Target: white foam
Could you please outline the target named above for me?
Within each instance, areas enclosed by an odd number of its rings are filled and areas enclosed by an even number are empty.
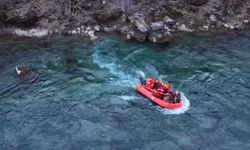
[[[181,108],[174,109],[170,109],[158,107],[156,108],[164,114],[182,114],[186,112],[190,107],[190,102],[185,96],[183,92],[181,92],[181,99],[183,100],[183,104]]]
[[[139,98],[135,96],[123,95],[122,96],[118,96],[120,97],[124,100],[129,100],[135,99]]]
[[[136,70],[136,73],[140,75],[141,77],[145,78],[145,73],[141,70]]]
[[[121,60],[119,60],[114,56],[113,56],[111,52],[105,55],[101,52],[99,47],[96,47],[92,56],[93,58],[93,63],[97,64],[100,68],[105,69],[106,69],[112,74],[118,78],[118,79],[115,78],[111,80],[108,80],[109,83],[113,85],[126,86],[133,86],[137,83],[139,82],[139,76],[145,76],[144,72],[143,72],[140,70],[136,69],[136,67],[134,66],[128,66],[127,68],[125,64],[128,64],[129,62]],[[106,44],[104,43],[106,42],[102,43],[101,42],[101,47]],[[138,77],[135,75],[139,75]]]
[[[148,74],[149,76],[155,79],[157,79],[161,80],[159,73],[157,70],[157,69],[154,65],[150,64],[145,64],[145,70]]]
[[[131,53],[124,58],[124,60],[128,61],[130,58],[142,51],[143,51],[143,49],[140,49],[136,50]]]

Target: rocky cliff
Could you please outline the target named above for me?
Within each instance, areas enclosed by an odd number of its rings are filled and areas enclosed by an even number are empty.
[[[5,31],[12,32],[23,35],[28,35],[32,36],[36,32],[45,32],[41,35],[54,34],[73,34],[90,37],[92,40],[96,39],[96,32],[116,32],[120,33],[129,39],[135,39],[138,41],[144,41],[146,40],[157,43],[168,43],[176,33],[183,32],[202,32],[243,29],[249,27],[250,19],[250,0],[11,0],[0,0],[0,28]],[[27,30],[32,29],[32,31]]]

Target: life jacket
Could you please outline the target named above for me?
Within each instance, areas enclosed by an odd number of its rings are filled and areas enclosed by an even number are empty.
[[[152,94],[156,97],[160,98],[162,94],[157,90],[153,89],[152,92]]]
[[[153,79],[147,78],[146,81],[146,85],[150,86],[151,87],[152,87],[155,81]]]
[[[155,81],[152,87],[152,89],[154,89],[158,90],[159,88],[159,82],[157,81]]]
[[[166,90],[167,89],[168,94],[170,94],[170,85],[168,83],[164,83],[163,86]]]
[[[146,84],[147,86],[145,88],[150,91],[151,91],[154,96],[158,97],[158,98],[163,96],[166,92],[163,92],[167,90],[167,93],[170,94],[170,85],[167,83],[161,83],[160,81],[151,79],[150,78],[146,78]]]

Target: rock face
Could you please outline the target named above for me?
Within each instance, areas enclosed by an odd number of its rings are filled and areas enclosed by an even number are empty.
[[[15,27],[17,32],[11,31],[11,33],[21,33],[30,36],[36,35],[37,30],[29,31],[32,29],[44,30],[49,32],[40,32],[46,34],[50,33],[63,34],[70,34],[90,37],[93,40],[97,39],[96,32],[118,32],[129,39],[135,39],[139,41],[143,41],[147,40],[158,43],[168,43],[172,36],[178,32],[209,32],[210,29],[217,30],[225,29],[229,30],[249,28],[250,18],[250,0],[244,0],[171,0],[112,0],[38,0],[34,1],[30,0],[0,0],[0,34],[2,29]]]

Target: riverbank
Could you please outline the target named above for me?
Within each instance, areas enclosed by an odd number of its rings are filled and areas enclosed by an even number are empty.
[[[172,42],[168,47],[156,44],[131,42],[105,36],[91,42],[89,38],[73,36],[66,37],[62,36],[49,39],[23,38],[16,36],[9,39],[0,37],[0,91],[7,91],[0,95],[0,149],[9,150],[18,149],[22,150],[33,149],[47,150],[52,148],[56,150],[83,149],[100,149],[104,150],[117,149],[136,149],[140,150],[155,149],[173,149],[177,150],[190,149],[225,149],[229,150],[238,149],[249,149],[250,125],[249,99],[250,79],[250,31],[242,31],[233,36],[225,35],[209,37],[185,36]],[[178,111],[160,108],[134,90],[133,86],[140,82],[139,77],[143,74],[165,82],[171,82],[171,88],[181,90],[190,102],[190,109]],[[16,75],[14,68],[19,64],[27,65],[35,71],[40,76],[33,84],[20,84],[19,79]]]
[[[162,44],[168,43],[177,36],[183,33],[214,34],[214,33],[229,32],[236,30],[240,30],[249,29],[250,19],[250,1],[241,1],[231,0],[225,2],[221,0],[188,0],[166,1],[158,0],[157,2],[153,1],[142,1],[128,0],[124,1],[104,0],[101,1],[97,0],[92,1],[84,0],[55,1],[39,0],[35,2],[31,1],[13,1],[11,2],[0,0],[0,34],[4,35],[7,34],[30,37],[49,37],[55,35],[76,35],[90,38],[92,40],[96,40],[99,34],[112,34],[117,33],[128,39],[134,39],[140,42],[147,41]]]

